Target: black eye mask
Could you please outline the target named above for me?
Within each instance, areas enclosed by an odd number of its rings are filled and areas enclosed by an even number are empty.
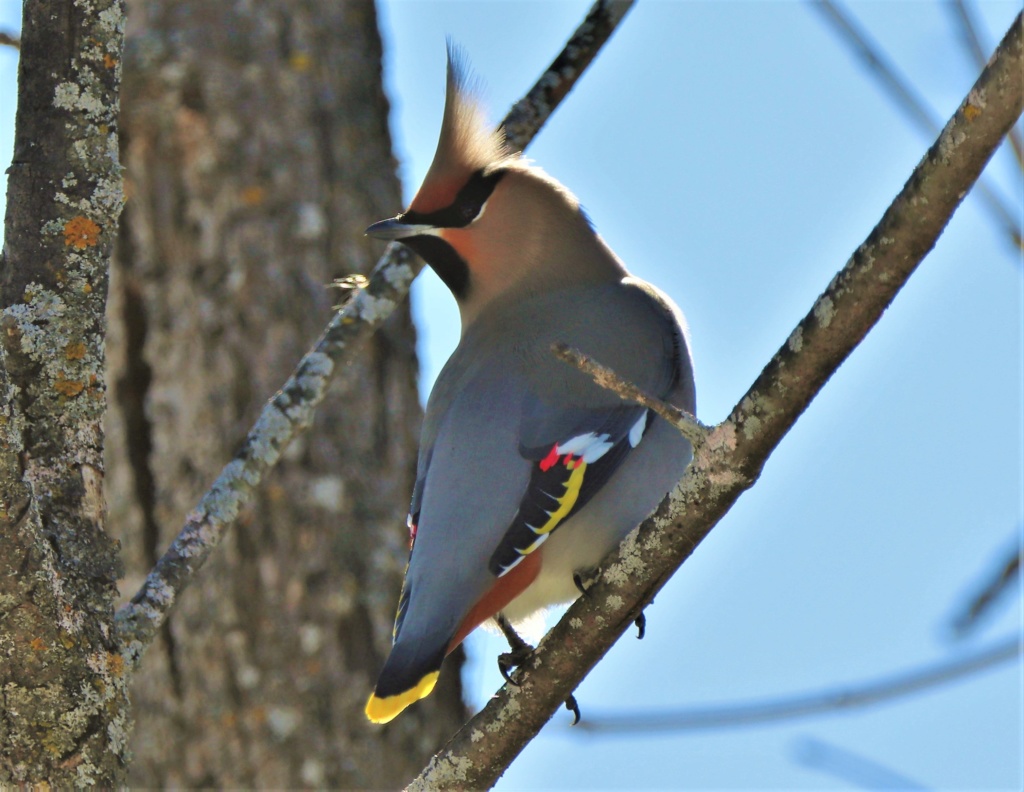
[[[420,224],[443,228],[464,228],[478,217],[484,205],[489,198],[497,184],[507,171],[499,169],[485,175],[483,170],[476,171],[466,184],[459,190],[452,204],[442,209],[427,213],[422,213],[411,210],[401,215],[400,222],[407,224]]]

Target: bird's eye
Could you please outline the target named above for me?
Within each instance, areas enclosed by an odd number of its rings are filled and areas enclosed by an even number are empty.
[[[461,214],[467,224],[472,222],[479,215],[481,207],[474,204],[464,204],[461,208]]]

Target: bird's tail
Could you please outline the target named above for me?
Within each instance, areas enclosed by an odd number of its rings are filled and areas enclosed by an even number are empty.
[[[436,684],[448,644],[447,640],[435,647],[432,642],[422,641],[400,641],[394,645],[365,708],[366,715],[371,722],[383,724],[389,722],[410,705],[430,694]]]

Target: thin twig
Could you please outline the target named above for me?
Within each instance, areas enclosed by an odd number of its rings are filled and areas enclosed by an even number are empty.
[[[632,383],[623,379],[615,372],[577,350],[563,343],[557,343],[552,346],[552,351],[556,357],[574,366],[592,378],[596,384],[617,394],[627,401],[632,401],[655,412],[676,428],[688,440],[695,449],[706,441],[710,429],[695,418],[693,415],[657,398],[651,396]]]
[[[791,755],[799,764],[838,779],[855,788],[874,790],[928,790],[929,788],[880,762],[844,748],[817,739],[805,738],[797,741]]]
[[[894,102],[927,137],[934,137],[940,131],[938,117],[917,93],[909,82],[885,55],[878,44],[858,25],[852,16],[831,0],[811,3],[811,7],[819,11],[845,44],[862,60],[884,90]],[[1024,238],[1017,215],[996,191],[988,185],[987,179],[981,179],[975,186],[979,197],[988,208],[997,223],[1010,237],[1018,249],[1024,246]]]
[[[1022,18],[1018,16],[984,72],[870,235],[836,276],[724,422],[712,430],[681,482],[649,518],[603,561],[601,576],[550,631],[523,668],[519,687],[504,686],[450,741],[409,788],[434,790],[490,787],[553,714],[747,488],[755,482],[768,457],[830,377],[876,323],[935,242],[1011,126],[1021,114],[1024,91],[1024,48]]]
[[[993,567],[986,576],[986,580],[969,600],[950,621],[950,627],[955,638],[960,639],[965,637],[977,627],[991,611],[993,606],[1020,576],[1022,559],[1024,561],[1024,548],[1019,533],[1012,546]]]
[[[264,408],[239,451],[186,519],[185,525],[128,604],[117,612],[116,623],[126,659],[134,669],[172,610],[176,599],[191,581],[288,444],[312,423],[314,410],[324,396],[340,362],[352,356],[403,300],[422,263],[399,244],[390,244],[363,288],[352,289],[352,296],[334,316],[312,349],[304,356],[290,378]],[[560,55],[538,81],[525,100],[517,103],[504,122],[510,144],[523,150],[585,70],[623,16],[631,3],[598,1]]]
[[[841,39],[868,67],[898,107],[905,112],[921,131],[934,137],[940,129],[936,115],[884,53],[881,48],[851,16],[831,0],[823,0],[812,4],[832,26]]]
[[[0,31],[0,45],[10,46],[16,49],[20,50],[21,46],[21,41],[19,37],[4,31]]]
[[[977,68],[982,69],[985,65],[987,58],[986,53],[987,47],[982,45],[973,8],[968,6],[965,0],[955,0],[950,6],[957,20],[962,39]]]
[[[702,707],[691,707],[652,712],[635,712],[619,714],[595,714],[588,710],[586,719],[571,730],[575,733],[604,734],[705,730],[792,720],[825,713],[865,707],[907,696],[981,672],[1019,657],[1022,649],[1022,636],[1014,635],[965,656],[902,672],[844,688],[798,694],[778,699]]]

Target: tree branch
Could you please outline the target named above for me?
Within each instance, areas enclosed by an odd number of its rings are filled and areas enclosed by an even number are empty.
[[[193,578],[290,441],[310,426],[315,411],[336,371],[382,323],[407,294],[410,284],[423,265],[403,247],[394,243],[388,247],[364,287],[357,282],[351,298],[332,319],[314,347],[303,357],[293,375],[267,404],[236,455],[187,518],[183,528],[128,604],[120,609],[116,617],[118,635],[130,667],[135,669],[173,608],[176,599]],[[632,4],[632,0],[598,0],[563,50],[523,100],[516,104],[502,123],[511,146],[523,150],[585,70]]]
[[[818,714],[868,706],[909,695],[972,675],[1019,657],[1021,653],[1021,636],[1015,635],[964,656],[845,688],[795,695],[776,700],[707,707],[694,707],[660,712],[594,715],[588,712],[586,717],[573,731],[597,735],[619,733],[651,733],[656,732],[702,730],[790,720]]]
[[[607,558],[601,575],[543,640],[526,666],[519,687],[504,686],[480,713],[464,726],[408,788],[417,789],[487,788],[494,782],[744,491],[756,481],[767,458],[828,379],[874,325],[931,247],[1022,109],[1022,23],[1018,16],[984,72],[880,221],[785,342],[726,420],[711,431],[683,480],[654,513]]]

